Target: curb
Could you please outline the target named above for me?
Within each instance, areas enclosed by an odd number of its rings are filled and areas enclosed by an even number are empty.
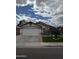
[[[16,48],[37,48],[50,47],[63,47],[63,43],[24,43],[26,44],[22,43],[24,44],[20,43],[18,44],[16,44]]]

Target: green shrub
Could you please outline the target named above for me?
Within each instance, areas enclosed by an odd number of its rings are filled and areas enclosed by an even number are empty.
[[[52,37],[44,37],[42,38],[43,42],[63,42],[63,37],[56,37],[58,38]]]

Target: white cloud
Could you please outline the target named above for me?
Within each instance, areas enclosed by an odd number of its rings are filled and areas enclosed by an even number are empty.
[[[29,16],[21,15],[22,16],[18,15],[18,17],[21,18],[17,20],[21,20],[24,19],[28,21],[30,20],[34,22],[38,22],[39,21],[47,23],[50,25],[55,26],[62,26],[63,24],[63,0],[44,0],[39,3],[40,4],[39,7],[36,3],[36,0],[32,1],[32,2],[29,0],[27,0],[27,3],[25,4],[15,4],[18,6],[26,6],[28,4],[34,4],[34,5],[33,9],[39,12],[35,13],[39,15],[46,17],[45,16],[51,17],[53,18],[48,20],[50,21],[46,20],[40,20],[42,19],[38,20],[34,19],[36,18],[27,17]]]

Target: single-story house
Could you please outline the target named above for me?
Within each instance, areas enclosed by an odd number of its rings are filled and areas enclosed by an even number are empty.
[[[18,41],[29,42],[42,42],[42,36],[45,35],[57,34],[57,29],[54,27],[46,24],[42,22],[32,23],[34,22],[27,22],[24,20],[20,21],[19,23],[16,27],[16,39],[18,43]]]

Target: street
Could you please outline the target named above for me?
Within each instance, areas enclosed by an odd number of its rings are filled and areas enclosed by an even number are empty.
[[[39,47],[37,48],[16,48],[16,59],[63,59],[63,47]]]

